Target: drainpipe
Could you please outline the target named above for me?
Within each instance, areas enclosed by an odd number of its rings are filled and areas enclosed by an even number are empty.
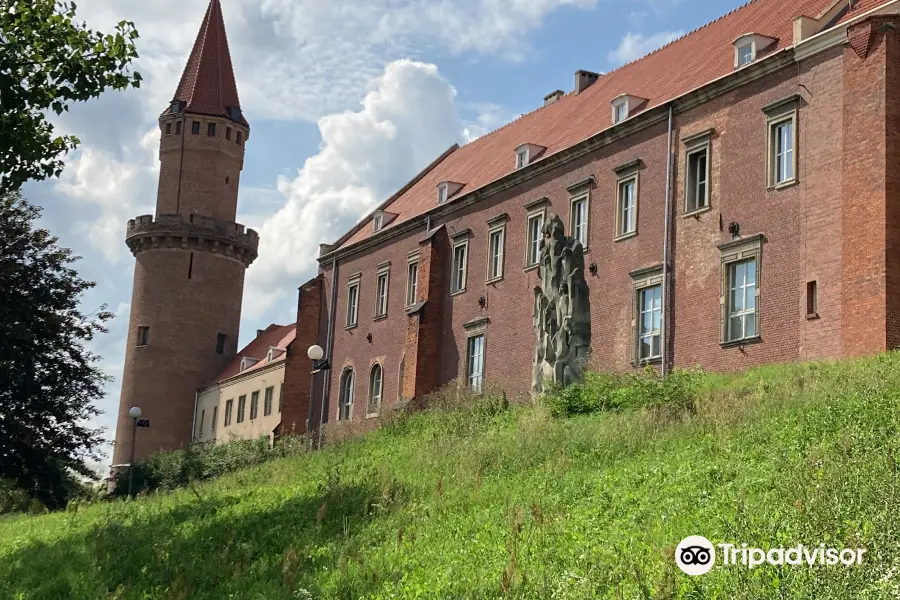
[[[673,111],[673,106],[669,104],[667,148],[665,204],[665,222],[662,270],[663,279],[661,299],[663,312],[661,326],[662,341],[661,356],[661,372],[664,377],[669,372],[668,331],[667,323],[671,312],[669,308],[670,297],[669,290],[670,266],[670,233],[672,217],[672,177],[673,173],[672,164]]]
[[[332,351],[333,349],[334,313],[336,301],[338,274],[337,258],[335,253],[332,263],[332,277],[331,296],[329,304],[327,335],[325,358],[331,363],[333,363]],[[318,443],[317,447],[321,449],[322,439],[322,426],[324,425],[326,416],[325,411],[326,400],[330,391],[331,371],[327,371],[324,378],[320,412],[320,421],[318,431]]]
[[[198,388],[195,392],[195,398],[193,416],[192,422],[191,439],[191,445],[196,441],[196,413],[198,406],[199,392]]]

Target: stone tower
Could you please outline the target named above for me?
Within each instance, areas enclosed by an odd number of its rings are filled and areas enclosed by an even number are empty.
[[[156,450],[185,447],[191,440],[196,389],[210,382],[236,354],[245,271],[257,255],[258,235],[235,222],[239,181],[250,126],[241,112],[219,0],[211,1],[172,102],[160,116],[160,174],[155,215],[142,215],[128,222],[125,241],[136,259],[128,335],[113,461],[113,467],[131,462],[132,421],[128,414],[130,407],[139,407],[152,426],[136,431],[135,457],[138,461]]]

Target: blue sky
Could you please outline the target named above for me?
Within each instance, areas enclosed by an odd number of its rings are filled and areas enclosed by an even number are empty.
[[[261,231],[260,257],[248,272],[241,332],[241,346],[266,324],[293,322],[297,287],[316,273],[315,255],[319,243],[332,241],[452,143],[470,140],[540,106],[543,96],[557,88],[570,92],[575,70],[609,71],[739,6],[739,1],[675,0],[291,0],[222,0],[242,107],[251,125],[239,202],[239,220]],[[99,284],[84,299],[88,312],[106,303],[117,315],[110,332],[93,343],[104,370],[115,378],[99,407],[107,413],[97,420],[113,437],[132,284],[132,259],[123,241],[127,218],[153,211],[156,192],[158,134],[154,120],[172,97],[208,0],[83,0],[78,11],[91,27],[105,30],[121,19],[134,20],[140,32],[138,69],[146,79],[142,89],[110,94],[74,109],[56,124],[60,130],[78,135],[84,144],[70,159],[61,179],[26,185],[24,195],[44,208],[44,224],[84,259],[77,265],[83,276]]]

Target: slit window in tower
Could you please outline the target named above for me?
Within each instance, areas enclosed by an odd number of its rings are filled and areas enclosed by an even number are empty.
[[[216,135],[216,124],[214,123],[208,123],[208,133],[207,131],[208,136],[212,136],[211,137]]]
[[[226,141],[227,140],[231,140],[232,135],[232,131],[231,127],[226,127],[225,134]]]
[[[216,353],[220,355],[224,353],[225,344],[227,339],[227,335],[225,334],[219,333],[217,337]]]
[[[193,278],[192,277],[192,273],[193,263],[194,254],[195,253],[191,252],[189,257],[188,278],[189,279]]]
[[[198,121],[193,121],[192,124],[192,134],[196,135],[200,133],[200,122]]]
[[[242,142],[242,133],[241,131],[237,131],[236,136],[236,142],[239,146]]]
[[[137,346],[147,346],[149,338],[149,326],[139,326],[137,333]]]
[[[170,135],[171,133],[172,126],[171,122],[167,122],[165,128],[165,133],[166,135]]]
[[[177,121],[175,125],[175,134],[177,135],[181,135],[181,121]]]

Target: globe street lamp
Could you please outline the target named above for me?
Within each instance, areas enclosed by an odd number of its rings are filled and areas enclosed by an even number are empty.
[[[131,452],[131,456],[129,466],[129,472],[128,495],[131,496],[133,484],[133,473],[135,458],[135,451],[136,429],[139,427],[145,428],[150,426],[150,420],[142,418],[142,410],[136,406],[129,409],[128,414],[132,420],[133,424]]]

